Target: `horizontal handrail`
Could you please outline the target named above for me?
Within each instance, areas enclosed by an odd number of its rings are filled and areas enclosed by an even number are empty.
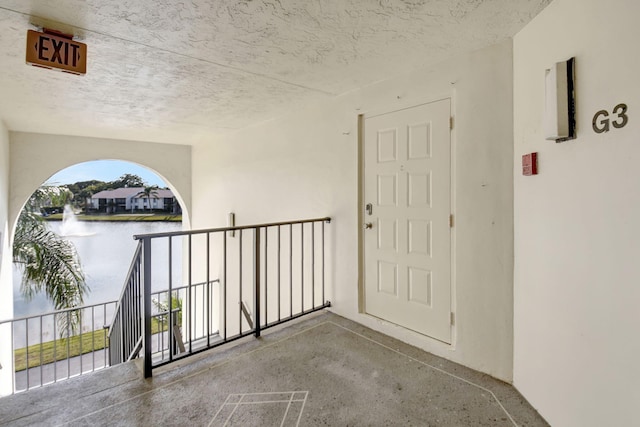
[[[191,286],[192,287],[194,287],[204,285],[208,282],[200,282],[198,283],[194,283],[190,285],[184,285],[176,287],[172,287],[172,291],[177,291],[187,289]],[[163,290],[155,291],[151,293],[152,296],[157,295],[168,292],[168,288]],[[219,279],[214,279],[209,281],[209,283],[219,283]]]
[[[322,222],[331,223],[331,217],[324,217],[324,218],[290,221],[277,222],[240,226],[227,227],[204,229],[190,230],[161,233],[154,233],[135,235],[132,237],[136,240],[140,240],[144,238],[154,238],[178,236],[184,236],[200,234],[224,232],[261,228],[280,226],[295,224],[304,224],[316,222]]]
[[[30,320],[34,318],[40,317],[57,315],[68,312],[72,312],[77,311],[81,309],[87,309],[105,305],[115,304],[119,301],[115,300],[110,301],[88,305],[81,306],[53,311],[43,313],[36,315],[19,317],[0,321],[0,325],[7,323],[14,323],[18,321]]]
[[[119,300],[0,321],[0,327],[11,323],[13,340],[21,333],[25,349],[39,344],[35,356],[27,352],[26,366],[32,366],[42,360],[43,346],[49,342],[42,342],[51,334],[43,332],[43,324],[52,325],[53,333],[51,345],[57,345],[56,330],[60,332],[59,321],[65,321],[66,336],[79,340],[80,354],[86,354],[73,362],[68,359],[54,360],[53,381],[83,374],[86,368],[94,370],[145,355],[145,374],[155,367],[252,335],[259,336],[260,331],[328,307],[330,303],[325,297],[325,223],[331,223],[331,217],[277,222],[252,225],[137,235],[133,237],[141,243],[136,248]],[[157,264],[169,270],[166,278],[154,271],[151,278],[151,239],[164,239],[168,242],[168,257]],[[44,384],[48,374],[27,368],[24,374],[27,388]],[[80,334],[70,328],[70,317],[78,314]],[[168,288],[151,291],[151,280],[157,288],[168,276]],[[180,286],[173,286],[175,272],[171,273],[174,259]],[[68,356],[76,351],[69,352],[70,339],[64,342]],[[95,335],[81,336],[104,330],[104,337]],[[248,319],[241,312],[243,306],[247,309]],[[206,281],[195,276],[206,273]],[[83,343],[82,337],[88,339],[91,344]],[[41,383],[36,384],[37,375]]]
[[[110,331],[112,364],[143,356],[145,376],[151,376],[152,369],[196,353],[251,335],[259,336],[262,330],[330,306],[330,302],[325,299],[325,224],[332,223],[329,217],[238,226],[134,235],[139,242]]]
[[[107,327],[118,301],[107,301],[107,302],[92,304],[0,321],[0,327],[11,327],[11,341],[14,361],[13,392],[20,392],[101,369],[109,365],[107,354],[109,344],[107,336]]]

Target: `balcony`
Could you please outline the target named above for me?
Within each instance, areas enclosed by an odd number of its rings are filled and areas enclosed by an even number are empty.
[[[83,357],[52,363],[55,381],[57,363],[70,379],[48,385],[42,366],[25,370],[23,382],[40,387],[1,399],[0,425],[182,425],[233,426],[364,425],[545,426],[545,422],[511,385],[440,358],[329,312],[325,292],[325,229],[330,223],[329,217],[299,221],[137,236],[138,246],[120,300],[103,307],[88,307],[77,313],[80,332],[90,324],[90,335],[97,329],[104,346],[95,347],[96,339],[91,335],[89,375],[84,375]],[[41,339],[43,324],[52,323],[54,329],[60,320],[66,320],[66,336],[74,335],[69,327],[72,310],[24,325],[26,343],[34,322]],[[105,369],[95,363],[98,351],[112,365]],[[31,358],[42,365],[42,346]],[[151,268],[160,253],[161,270]],[[70,339],[64,349],[70,355]]]
[[[432,355],[324,310],[264,332],[260,339],[245,337],[228,346],[212,349],[154,370],[153,378],[143,379],[141,364],[132,361],[91,374],[1,399],[0,424],[11,426],[34,425],[166,425],[245,426],[379,425],[512,426],[516,425],[543,426],[548,425],[513,387],[490,377]]]
[[[119,300],[0,322],[0,327],[11,333],[14,349],[14,392],[25,391],[142,357],[145,377],[151,377],[153,369],[251,335],[259,337],[262,331],[331,306],[325,298],[326,245],[325,230],[330,218],[313,219],[213,229],[148,234],[134,237],[139,241]]]

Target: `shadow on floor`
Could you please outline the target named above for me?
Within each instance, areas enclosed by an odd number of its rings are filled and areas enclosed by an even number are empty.
[[[490,377],[422,351],[328,312],[322,312],[311,317],[265,333],[261,339],[248,338],[230,348],[208,351],[154,371],[154,378],[144,380],[136,363],[129,363],[32,391],[0,399],[0,425],[22,426],[43,425],[131,425],[148,426],[171,425],[222,426],[548,426],[513,387]]]

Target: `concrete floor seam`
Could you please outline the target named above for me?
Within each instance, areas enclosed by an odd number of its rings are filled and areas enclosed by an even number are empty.
[[[293,403],[301,402],[301,407],[297,417],[295,427],[299,426],[307,399],[310,391],[288,391],[286,392],[272,392],[254,393],[234,394],[230,394],[209,423],[207,427],[211,427],[227,404],[228,405],[235,406],[234,410],[228,415],[224,425],[226,426],[232,418],[238,408],[243,405],[270,404],[274,404],[287,402],[288,404],[281,423],[281,427],[283,426],[289,414],[292,402]],[[290,397],[286,400],[279,400],[257,401],[243,402],[242,400],[247,396],[273,395],[274,394],[290,394]],[[230,398],[233,396],[241,396],[239,401],[230,403]],[[304,399],[294,399],[294,396],[299,393],[304,393]]]
[[[110,405],[61,424],[60,426],[68,425],[106,410],[114,408],[132,401],[175,385],[233,362],[240,358],[265,350],[320,327],[330,324],[375,344],[396,354],[400,355],[429,368],[488,393],[501,409],[515,427],[518,427],[518,425],[499,399],[492,391],[480,385],[425,362],[419,360],[391,347],[330,320],[326,320],[301,330],[294,334],[271,343],[262,345],[249,351],[233,356],[186,376],[159,386],[135,396]]]
[[[378,345],[395,353],[406,357],[411,360],[454,378],[486,392],[490,394],[503,411],[508,417],[515,427],[519,426],[494,393],[490,390],[478,384],[472,382],[456,375],[422,361],[416,359],[410,356],[377,341],[336,323],[328,320],[326,323],[331,323],[353,334]]]
[[[324,321],[323,322],[300,331],[285,338],[249,351],[236,356],[230,357],[223,361],[179,379],[157,387],[153,389],[139,394],[135,396],[110,405],[77,418],[68,421],[58,425],[58,427],[64,426],[83,419],[90,416],[97,414],[105,410],[110,409],[137,399],[172,386],[199,375],[230,363],[241,357],[247,356],[261,350],[267,349],[271,347],[307,332],[316,328],[334,322]]]
[[[211,427],[213,423],[223,409],[225,404],[227,404],[231,396],[230,394],[225,401],[220,407],[210,422],[207,427]]]

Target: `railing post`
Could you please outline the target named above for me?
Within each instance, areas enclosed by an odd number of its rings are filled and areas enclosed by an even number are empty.
[[[144,340],[143,344],[144,348],[144,377],[149,379],[152,375],[152,364],[151,333],[151,238],[145,237],[143,240],[143,314],[143,334]]]
[[[119,331],[119,349],[120,355],[119,359],[117,363],[121,363],[127,359],[128,355],[125,354],[126,348],[124,341],[124,325],[125,323],[123,317],[123,311],[119,309],[118,313]]]
[[[260,337],[261,330],[260,295],[260,232],[260,228],[256,227],[254,230],[254,322],[255,332],[254,334],[256,338]]]

